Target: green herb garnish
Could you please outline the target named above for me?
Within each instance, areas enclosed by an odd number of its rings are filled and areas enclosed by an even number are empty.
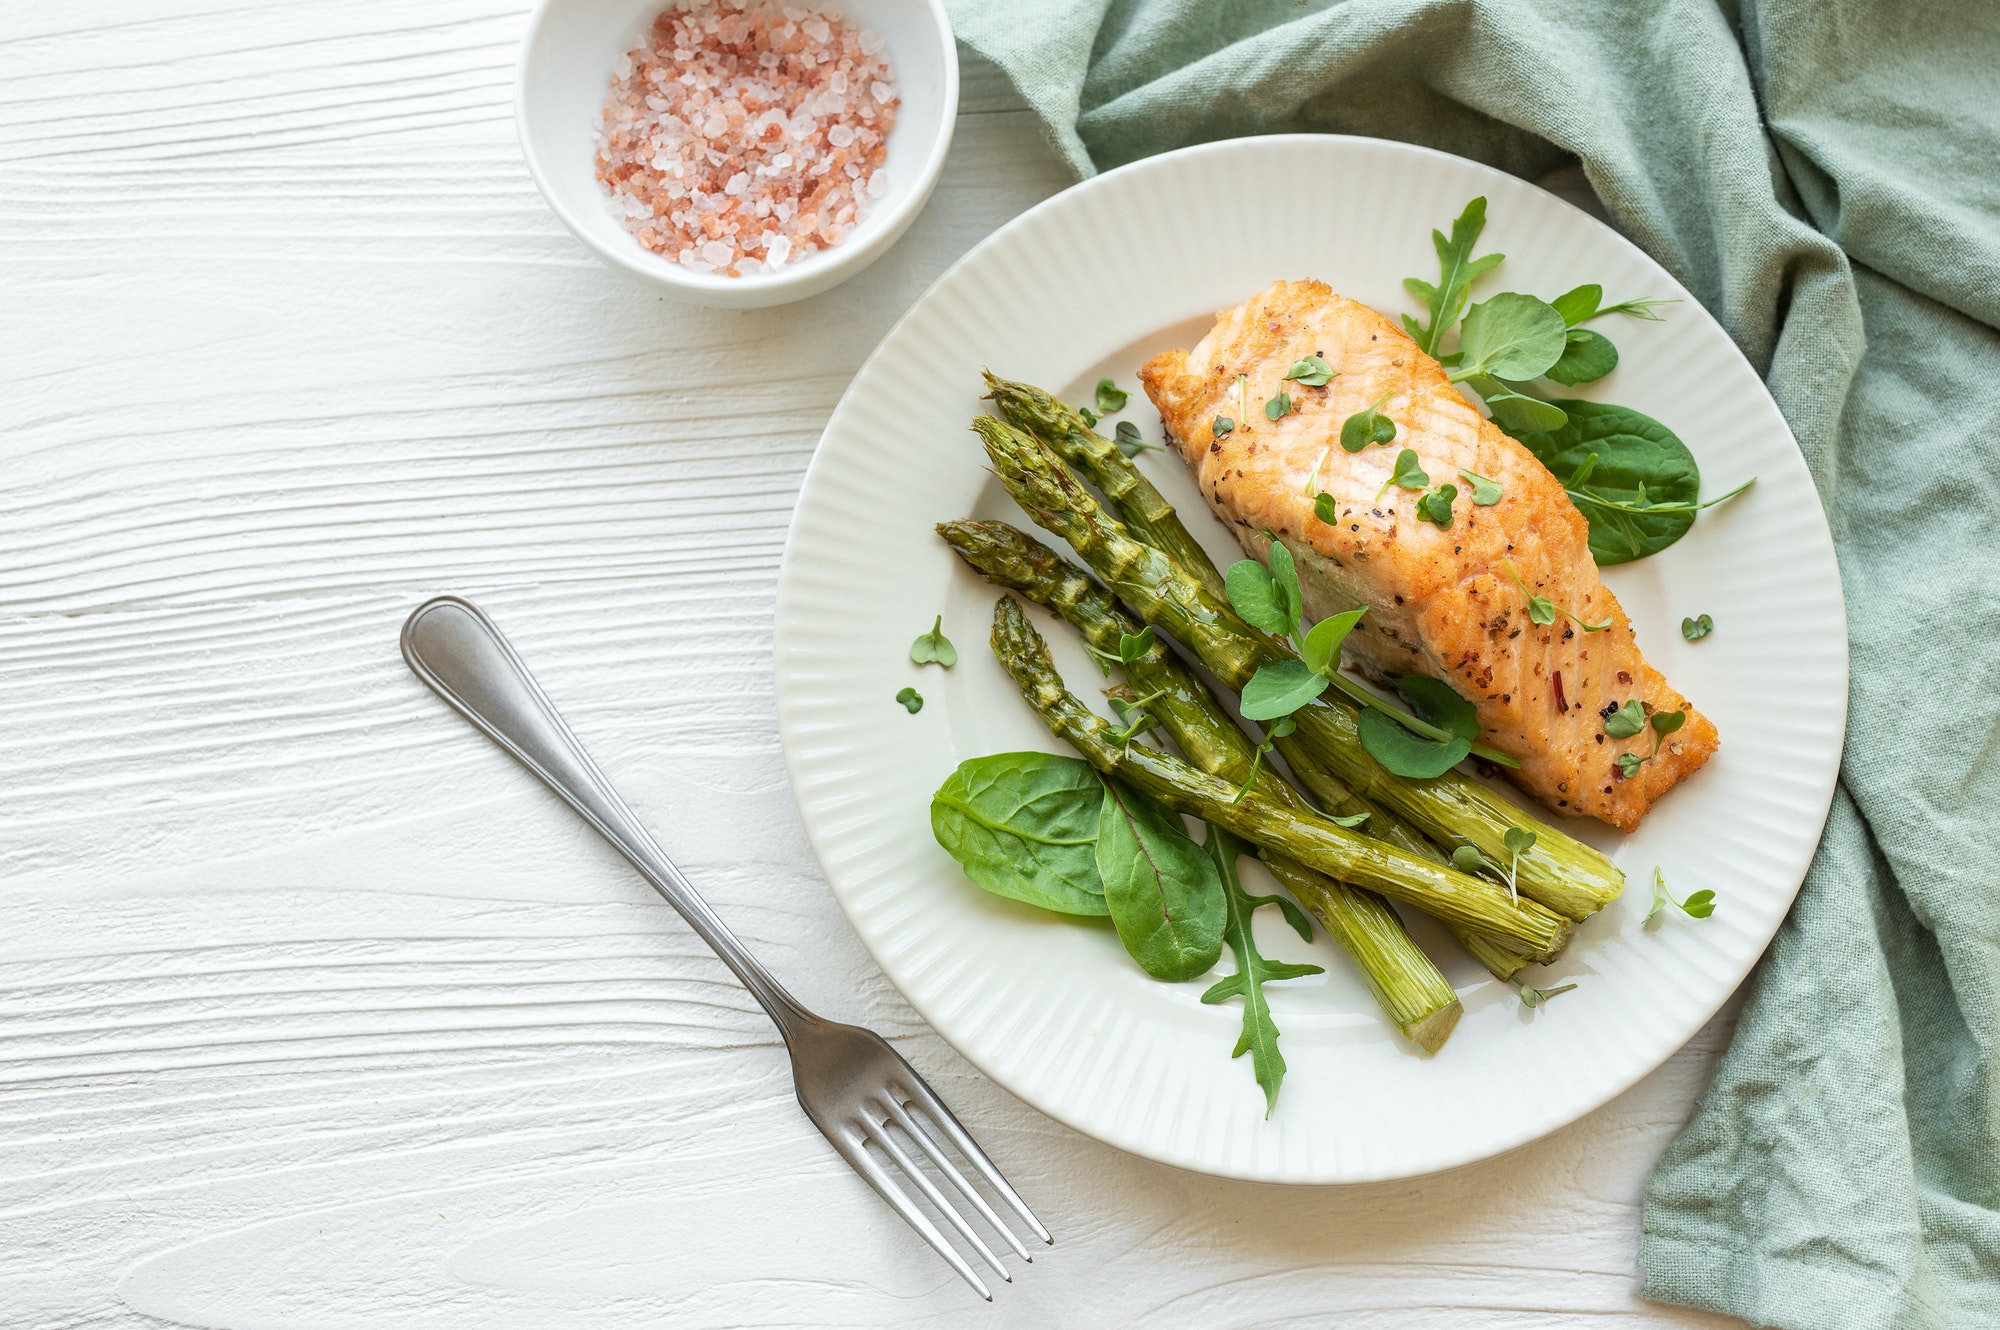
[[[1405,330],[1427,354],[1438,355],[1445,334],[1460,318],[1473,280],[1502,261],[1504,254],[1490,254],[1474,258],[1472,252],[1485,223],[1486,199],[1482,196],[1471,200],[1453,226],[1449,237],[1434,229],[1433,242],[1440,266],[1439,280],[1434,284],[1414,277],[1405,279],[1404,286],[1427,304],[1431,320],[1428,327],[1409,315],[1402,316]]]
[[[1715,907],[1715,893],[1711,890],[1700,890],[1693,893],[1684,901],[1676,900],[1667,890],[1662,871],[1657,865],[1654,870],[1654,892],[1652,904],[1643,922],[1649,924],[1668,905],[1672,905],[1693,918],[1699,919],[1708,917],[1713,914]]]
[[[1638,734],[1646,725],[1646,715],[1642,702],[1636,699],[1629,699],[1604,719],[1603,728],[1605,734],[1612,738],[1628,738]]]
[[[1219,957],[1229,910],[1217,864],[1184,832],[1181,817],[1128,787],[1106,781],[1094,856],[1109,913],[1126,950],[1147,974],[1165,982],[1182,982],[1210,969]]]
[[[1704,613],[1696,617],[1682,619],[1681,630],[1684,639],[1691,642],[1698,641],[1710,635],[1714,629],[1714,622],[1709,614]]]
[[[1498,482],[1461,468],[1457,473],[1471,487],[1472,501],[1476,506],[1492,506],[1498,503],[1503,496],[1503,488]]]
[[[941,631],[941,614],[935,618],[932,630],[915,639],[909,651],[909,660],[919,665],[934,663],[948,669],[958,662],[958,654],[954,646]]]
[[[1231,418],[1224,416],[1216,416],[1212,424],[1212,436],[1219,439],[1231,433],[1236,428],[1236,422]]]
[[[1341,446],[1347,453],[1359,453],[1372,444],[1387,443],[1394,440],[1398,431],[1394,421],[1380,413],[1380,409],[1392,394],[1386,393],[1368,407],[1347,417],[1342,426],[1339,437]]]
[[[1101,917],[1109,912],[1095,864],[1095,847],[1104,796],[1102,783],[1089,765],[1079,759],[1034,752],[994,754],[962,762],[934,795],[930,816],[935,840],[961,864],[969,879],[986,891],[1064,914]]]
[[[1685,723],[1686,715],[1685,711],[1663,712],[1656,711],[1649,717],[1649,724],[1653,734],[1652,750],[1643,756],[1631,753],[1622,754],[1617,759],[1617,765],[1622,777],[1629,779],[1634,777],[1643,765],[1657,757],[1664,738],[1680,729]],[[1608,722],[1605,730],[1610,734],[1610,727]],[[1630,737],[1616,734],[1612,737]]]
[[[1295,408],[1292,400],[1288,393],[1282,391],[1266,401],[1263,411],[1269,420],[1276,421],[1293,412]]]
[[[1249,896],[1242,888],[1235,864],[1249,846],[1212,824],[1208,828],[1204,847],[1221,877],[1226,907],[1224,937],[1236,960],[1236,973],[1214,984],[1200,997],[1204,1004],[1218,1004],[1234,996],[1244,999],[1242,1031],[1231,1057],[1250,1053],[1255,1078],[1266,1094],[1268,1119],[1287,1067],[1277,1047],[1279,1032],[1262,989],[1264,984],[1323,972],[1323,968],[1312,964],[1266,960],[1258,949],[1251,924],[1254,910],[1266,905],[1278,905],[1286,920],[1306,942],[1312,939],[1311,923],[1293,902],[1279,895]]]
[[[1296,361],[1283,376],[1284,380],[1297,381],[1308,386],[1323,386],[1338,373],[1318,353]]]
[[[1613,621],[1609,619],[1597,624],[1587,623],[1568,609],[1558,606],[1552,601],[1529,592],[1520,574],[1510,558],[1503,558],[1503,565],[1528,601],[1530,622],[1545,626],[1553,623],[1558,614],[1567,618],[1586,633],[1606,630],[1612,626]]]
[[[1546,990],[1535,988],[1517,980],[1517,986],[1521,1003],[1525,1008],[1534,1009],[1546,1004],[1552,997],[1577,989],[1577,984],[1573,982]]]
[[[1112,378],[1106,377],[1099,380],[1095,389],[1095,401],[1097,412],[1104,415],[1114,414],[1120,411],[1126,406],[1129,396],[1127,392],[1116,387]]]
[[[910,714],[915,714],[921,710],[924,704],[924,699],[915,688],[906,686],[896,694],[895,701],[904,706]]]
[[[1445,483],[1419,499],[1416,506],[1418,519],[1434,523],[1440,530],[1449,529],[1453,523],[1452,505],[1458,493],[1456,485]]]
[[[1126,457],[1132,457],[1145,450],[1163,450],[1163,446],[1145,440],[1137,425],[1130,421],[1119,421],[1114,434],[1114,441]]]
[[[1419,456],[1413,449],[1405,448],[1399,453],[1393,473],[1376,494],[1377,501],[1392,486],[1419,491],[1429,485],[1429,475],[1421,468]]]

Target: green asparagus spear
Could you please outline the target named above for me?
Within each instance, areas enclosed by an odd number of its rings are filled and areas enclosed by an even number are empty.
[[[938,532],[964,560],[990,580],[1055,610],[1081,632],[1087,644],[1102,657],[1117,656],[1122,639],[1138,636],[1142,626],[1128,618],[1109,593],[1042,543],[1003,522],[956,521],[939,524]],[[1153,698],[1147,708],[1195,766],[1241,785],[1257,767],[1255,750],[1207,688],[1157,641],[1144,655],[1125,667],[1138,695]],[[1365,817],[1361,830],[1396,847],[1442,864],[1448,860],[1435,846],[1396,815],[1357,796],[1317,767],[1303,768],[1311,753],[1287,752],[1287,759],[1328,811],[1340,817]],[[1529,960],[1525,951],[1509,941],[1454,928],[1454,936],[1497,977],[1508,979]],[[1377,967],[1392,961],[1385,938],[1351,953],[1375,987],[1384,977]],[[1426,1019],[1430,1008],[1406,998],[1382,1003],[1408,1034],[1400,1012]],[[1337,923],[1315,909],[1336,939],[1354,922]],[[1292,792],[1282,781],[1272,787],[1281,796]]]
[[[1075,409],[1030,384],[999,379],[989,372],[984,375],[994,407],[1006,422],[1043,440],[1106,495],[1138,538],[1175,558],[1217,597],[1226,596],[1223,577],[1168,502],[1115,442],[1095,433]]]
[[[1430,1053],[1442,1046],[1463,1012],[1455,992],[1387,905],[1371,893],[1360,891],[1265,851],[1265,861],[1357,963],[1381,1006],[1402,1033]],[[1122,642],[1139,636],[1143,626],[1129,619],[1106,591],[1047,547],[1004,522],[956,521],[939,524],[938,532],[962,558],[993,582],[1016,590],[1060,613],[1102,658],[1119,659]],[[1196,767],[1239,786],[1257,765],[1255,748],[1204,686],[1164,644],[1156,640],[1142,653],[1129,653],[1121,666],[1151,715]],[[1267,773],[1261,784],[1272,797],[1300,810],[1308,809],[1287,784]]]
[[[1033,438],[991,417],[973,422],[997,473],[1018,503],[1039,524],[1066,539],[1090,567],[1144,619],[1173,635],[1228,687],[1240,690],[1259,666],[1290,657],[1290,650],[1261,637],[1171,557],[1133,538],[1053,453]],[[1574,919],[1586,918],[1622,891],[1623,874],[1599,852],[1540,822],[1478,782],[1453,771],[1429,780],[1400,779],[1383,769],[1361,743],[1356,708],[1342,699],[1323,696],[1295,712],[1297,730],[1289,742],[1316,755],[1325,768],[1356,794],[1389,807],[1444,846],[1471,844],[1496,863],[1514,860],[1504,835],[1511,827],[1536,833],[1535,845],[1517,862],[1520,892]]]
[[[1566,943],[1574,927],[1569,920],[1527,899],[1513,900],[1501,885],[1392,849],[1314,814],[1292,808],[1255,785],[1245,791],[1139,742],[1117,742],[1113,725],[1089,711],[1064,685],[1041,638],[1017,600],[1006,595],[997,603],[991,647],[1048,726],[1094,766],[1175,811],[1207,821],[1323,874],[1401,900],[1445,920],[1527,943],[1537,959],[1548,960]]]

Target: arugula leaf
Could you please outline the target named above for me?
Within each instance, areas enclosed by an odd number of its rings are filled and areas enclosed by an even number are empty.
[[[1228,910],[1220,875],[1214,861],[1185,833],[1180,817],[1127,787],[1105,781],[1094,855],[1110,917],[1129,954],[1150,976],[1168,983],[1192,979],[1211,968],[1219,958]]]
[[[1545,371],[1545,376],[1558,383],[1572,385],[1601,379],[1615,368],[1618,362],[1618,351],[1610,340],[1591,330],[1571,327],[1566,334],[1564,350],[1558,360]]]
[[[1137,425],[1130,421],[1119,421],[1114,434],[1114,441],[1126,457],[1132,457],[1145,450],[1164,450],[1162,445],[1145,440]]]
[[[1217,416],[1214,420],[1211,427],[1213,437],[1219,439],[1231,433],[1236,428],[1236,423],[1233,419],[1223,416]]]
[[[1421,490],[1429,484],[1429,475],[1421,468],[1419,455],[1412,449],[1405,448],[1399,454],[1392,474],[1377,493],[1377,500],[1392,486],[1413,490]]]
[[[1573,328],[1598,314],[1602,296],[1602,286],[1595,283],[1587,283],[1574,288],[1549,302],[1563,317],[1566,325]]]
[[[1562,315],[1547,303],[1523,293],[1504,292],[1466,311],[1460,335],[1460,365],[1449,374],[1454,383],[1481,374],[1505,380],[1526,381],[1543,375],[1562,356],[1566,342],[1566,326]]]
[[[932,630],[916,638],[909,651],[909,659],[916,664],[936,663],[947,669],[956,665],[958,657],[955,647],[941,631],[941,614],[935,618]]]
[[[1696,617],[1682,619],[1681,631],[1685,640],[1692,642],[1700,640],[1710,635],[1714,629],[1714,622],[1709,614],[1704,613]]]
[[[1361,620],[1367,607],[1362,607],[1327,617],[1315,625],[1305,636],[1300,645],[1300,655],[1309,669],[1319,674],[1329,674],[1338,668],[1340,647],[1345,638]]]
[[[1642,923],[1649,924],[1669,903],[1693,918],[1707,918],[1713,914],[1715,907],[1715,894],[1712,890],[1704,889],[1691,894],[1684,902],[1677,900],[1668,892],[1661,869],[1656,865],[1653,876],[1654,890],[1652,904]]]
[[[1503,496],[1503,488],[1498,482],[1461,468],[1457,473],[1472,487],[1472,502],[1477,506],[1492,506],[1498,503]]]
[[[924,700],[919,692],[915,688],[906,686],[896,694],[895,701],[904,706],[910,714],[915,714],[921,710],[924,704]]]
[[[1626,701],[1604,720],[1603,727],[1604,733],[1611,738],[1628,738],[1638,734],[1646,727],[1646,717],[1641,700],[1634,698]]]
[[[1348,453],[1359,453],[1371,444],[1392,442],[1397,435],[1397,427],[1394,421],[1380,413],[1380,408],[1392,394],[1386,393],[1368,407],[1347,417],[1342,426],[1339,437],[1342,448]]]
[[[1472,252],[1485,223],[1486,200],[1483,196],[1471,200],[1453,225],[1449,239],[1440,231],[1433,230],[1433,242],[1440,266],[1440,277],[1436,285],[1413,277],[1404,280],[1404,286],[1427,304],[1431,322],[1427,326],[1408,315],[1402,316],[1405,329],[1426,353],[1435,356],[1447,331],[1460,319],[1473,280],[1502,261],[1504,254],[1491,254],[1474,258]]]
[[[1302,660],[1286,659],[1261,666],[1242,689],[1240,712],[1245,719],[1257,721],[1273,720],[1289,715],[1324,692],[1332,682],[1327,675],[1313,670]]]
[[[1098,412],[1105,415],[1114,414],[1122,410],[1126,406],[1129,396],[1127,392],[1118,388],[1110,377],[1099,379],[1095,389],[1095,403]]]
[[[934,836],[977,886],[990,892],[1061,913],[1099,917],[1109,912],[1094,856],[1104,789],[1094,770],[1082,760],[1036,752],[994,754],[964,761],[935,793],[929,815]]]
[[[1264,406],[1264,413],[1270,421],[1277,421],[1296,410],[1289,394],[1282,391],[1267,400]]]
[[[1394,775],[1423,780],[1441,775],[1467,757],[1479,732],[1475,709],[1445,683],[1425,675],[1410,675],[1390,680],[1419,718],[1449,733],[1448,740],[1432,739],[1414,732],[1391,715],[1372,707],[1361,712],[1358,726],[1365,749]]]
[[[1286,380],[1296,380],[1308,386],[1324,386],[1330,379],[1338,374],[1320,355],[1315,354],[1296,361],[1282,378]]]
[[[1686,534],[1698,512],[1740,494],[1752,481],[1705,503],[1699,500],[1700,474],[1692,454],[1669,428],[1642,413],[1608,403],[1568,400],[1557,403],[1569,416],[1563,427],[1547,431],[1509,431],[1560,479],[1589,526],[1589,548],[1600,567],[1624,563],[1665,549]]]
[[[1419,519],[1432,522],[1442,530],[1449,529],[1453,523],[1452,505],[1458,493],[1456,485],[1446,483],[1420,498],[1416,506]]]
[[[1250,1053],[1255,1079],[1266,1095],[1267,1119],[1274,1105],[1287,1067],[1277,1045],[1280,1035],[1263,991],[1264,984],[1323,972],[1323,967],[1311,964],[1271,961],[1261,956],[1252,931],[1252,914],[1265,904],[1290,905],[1282,896],[1249,896],[1241,886],[1236,859],[1250,847],[1210,823],[1204,843],[1222,881],[1227,911],[1224,936],[1236,960],[1236,973],[1212,985],[1201,997],[1203,1004],[1218,1004],[1233,996],[1244,1001],[1242,1031],[1231,1058]],[[1311,941],[1310,922],[1294,907],[1283,912],[1305,940]]]

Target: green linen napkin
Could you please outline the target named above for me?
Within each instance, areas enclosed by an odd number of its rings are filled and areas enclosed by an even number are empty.
[[[1420,142],[1530,177],[1577,159],[1616,223],[1703,299],[1761,371],[1805,451],[1839,545],[1852,642],[1851,719],[1841,781],[1823,843],[1798,904],[1757,973],[1739,1029],[1710,1090],[1648,1184],[1641,1257],[1646,1295],[1797,1330],[1999,1326],[2000,1319],[2000,657],[2000,5],[1988,0],[1637,0],[946,0],[960,37],[1006,69],[1079,175],[1196,141],[1279,131],[1345,132]]]

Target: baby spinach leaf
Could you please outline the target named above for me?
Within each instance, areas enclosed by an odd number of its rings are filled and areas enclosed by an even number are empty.
[[[1638,734],[1646,725],[1646,718],[1642,703],[1637,699],[1629,699],[1604,720],[1603,731],[1611,738],[1628,738]]]
[[[1267,664],[1259,668],[1242,690],[1240,711],[1245,719],[1260,721],[1274,720],[1290,714],[1325,691],[1330,683],[1328,676],[1311,669],[1303,660],[1288,659]]]
[[[1440,279],[1434,284],[1413,277],[1404,279],[1404,286],[1427,304],[1431,322],[1427,326],[1408,315],[1402,316],[1405,329],[1426,353],[1436,355],[1446,333],[1460,318],[1473,280],[1502,261],[1503,254],[1490,254],[1474,258],[1472,252],[1485,223],[1486,199],[1482,196],[1471,200],[1453,226],[1449,237],[1434,229],[1433,242],[1440,266]]]
[[[936,617],[932,630],[916,638],[909,651],[909,659],[916,664],[936,663],[949,669],[957,663],[958,655],[954,646],[942,632],[941,615]]]
[[[1348,453],[1359,453],[1371,444],[1392,442],[1397,434],[1397,427],[1394,421],[1379,412],[1391,394],[1384,394],[1368,407],[1347,417],[1342,426],[1339,437],[1342,448]]]
[[[916,714],[921,710],[924,704],[924,700],[919,692],[915,688],[906,686],[896,694],[895,701],[904,706],[910,714]]]
[[[1618,351],[1609,339],[1589,329],[1570,328],[1566,334],[1565,347],[1559,359],[1545,371],[1545,376],[1558,383],[1572,385],[1601,379],[1615,368],[1618,362]]]
[[[1294,380],[1309,386],[1323,386],[1338,373],[1317,353],[1296,361],[1283,376],[1284,380]]]
[[[1419,455],[1412,449],[1404,448],[1398,455],[1393,473],[1378,492],[1377,499],[1392,486],[1413,490],[1421,490],[1429,484],[1429,476],[1421,467]]]
[[[1477,507],[1493,506],[1499,502],[1503,496],[1503,487],[1496,481],[1461,468],[1457,474],[1472,487],[1472,501]]]
[[[990,892],[1061,913],[1096,917],[1109,913],[1095,857],[1104,785],[1087,762],[1038,752],[1014,752],[976,758],[963,762],[935,793],[930,811],[933,835],[976,885]]]
[[[1372,707],[1361,712],[1358,728],[1365,748],[1392,774],[1422,780],[1441,775],[1467,757],[1479,732],[1475,709],[1444,682],[1424,675],[1412,675],[1390,680],[1418,717],[1447,731],[1451,737],[1441,741],[1415,733],[1393,717]]]
[[[1597,315],[1602,297],[1601,284],[1589,283],[1578,286],[1549,302],[1564,319],[1566,325],[1572,328]]]
[[[1682,634],[1685,640],[1692,642],[1700,640],[1711,634],[1714,629],[1714,622],[1709,614],[1704,613],[1696,617],[1682,619],[1681,627]]]
[[[1316,624],[1305,636],[1300,645],[1300,654],[1308,669],[1320,674],[1329,674],[1338,668],[1340,647],[1345,638],[1359,622],[1366,611],[1366,606],[1330,616]]]
[[[1126,391],[1119,389],[1111,378],[1105,377],[1098,381],[1094,394],[1097,411],[1105,415],[1114,414],[1122,410],[1127,403],[1129,395]]]
[[[1569,416],[1562,428],[1545,431],[1509,431],[1564,483],[1569,496],[1589,524],[1589,547],[1599,566],[1624,563],[1663,550],[1685,535],[1700,510],[1722,502],[1747,488],[1747,483],[1712,501],[1699,501],[1700,475],[1692,454],[1671,430],[1656,420],[1628,408],[1606,403],[1567,400],[1557,403]]]
[[[1203,847],[1215,863],[1223,885],[1227,910],[1224,937],[1236,959],[1236,973],[1212,985],[1201,997],[1203,1004],[1218,1004],[1234,996],[1244,1001],[1242,1031],[1231,1056],[1251,1055],[1254,1077],[1267,1098],[1267,1118],[1274,1105],[1287,1067],[1277,1045],[1280,1034],[1263,991],[1263,984],[1323,972],[1323,966],[1266,960],[1257,947],[1252,928],[1253,911],[1266,904],[1279,904],[1289,921],[1308,942],[1311,938],[1310,924],[1293,903],[1280,896],[1249,896],[1242,888],[1236,866],[1238,857],[1250,849],[1247,845],[1211,823]]]
[[[1125,786],[1107,781],[1101,803],[1095,857],[1111,919],[1130,956],[1150,975],[1167,983],[1191,979],[1210,969],[1219,958],[1228,909],[1219,872],[1214,861],[1184,832],[1180,817]]]
[[[1524,381],[1542,376],[1562,356],[1566,342],[1566,326],[1562,315],[1546,302],[1519,292],[1504,292],[1466,311],[1460,335],[1460,365],[1450,373],[1454,382],[1482,374],[1505,380]]]

